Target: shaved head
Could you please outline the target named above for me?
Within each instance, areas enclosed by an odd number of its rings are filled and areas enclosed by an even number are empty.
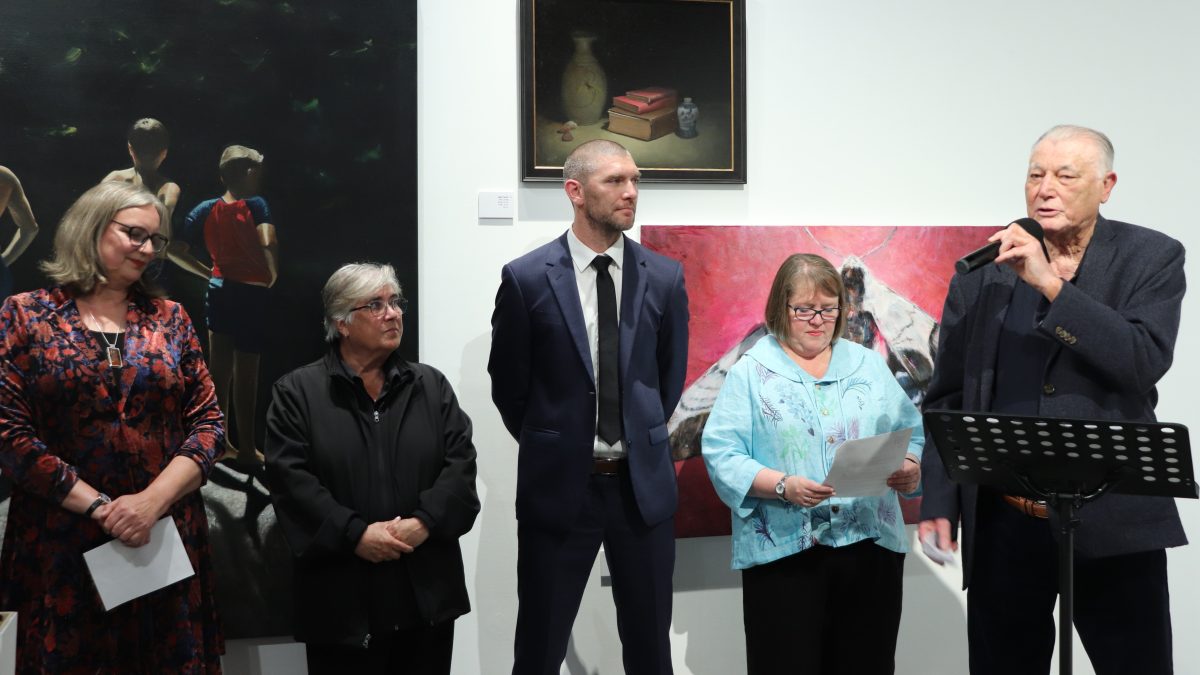
[[[605,157],[620,156],[630,156],[629,151],[618,143],[609,140],[597,139],[582,144],[572,151],[564,162],[563,171],[564,180],[574,180],[583,183],[595,171],[598,159]]]

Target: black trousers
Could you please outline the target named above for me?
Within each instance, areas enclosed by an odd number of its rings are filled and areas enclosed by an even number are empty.
[[[743,603],[748,675],[779,675],[783,673],[866,675],[888,675],[895,672],[894,658],[902,608],[904,555],[879,546],[870,540],[835,549],[820,545],[773,562],[743,570]]]
[[[351,673],[358,675],[450,675],[453,646],[454,621],[450,621],[431,627],[373,635],[367,649],[335,645],[312,643],[306,643],[308,671],[310,675],[345,675]]]
[[[1048,674],[1057,630],[1052,614],[1058,595],[1057,546],[1047,520],[1027,516],[1005,503],[996,492],[981,488],[978,502],[974,565],[968,595],[968,631],[971,675]],[[1074,558],[1074,625],[1097,675],[1165,675],[1173,672],[1171,627],[1165,550],[1091,559]],[[1080,512],[1080,518],[1088,518],[1086,505]]]
[[[627,473],[614,476],[594,475],[589,478],[587,498],[575,525],[566,532],[551,531],[518,521],[518,607],[513,675],[557,675],[564,660],[572,628],[599,546],[603,543],[612,583],[625,674],[630,675],[671,675],[672,669],[669,638],[672,603],[672,581],[675,553],[673,518],[649,527],[641,518]]]

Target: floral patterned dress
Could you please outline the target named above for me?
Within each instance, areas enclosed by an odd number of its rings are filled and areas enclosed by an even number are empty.
[[[81,553],[109,540],[96,522],[62,508],[61,502],[79,479],[114,498],[141,491],[178,455],[193,459],[206,477],[224,440],[223,421],[192,323],[180,304],[161,299],[137,298],[129,303],[122,369],[109,367],[97,337],[85,328],[73,298],[62,287],[11,296],[0,311],[0,469],[14,484],[0,562],[0,609],[18,611],[19,639],[17,673],[219,673],[224,643],[216,613],[206,511],[199,490],[187,494],[170,508],[196,575],[105,612]]]

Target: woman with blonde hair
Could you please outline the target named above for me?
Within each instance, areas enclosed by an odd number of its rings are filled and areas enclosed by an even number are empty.
[[[0,469],[14,484],[0,564],[0,607],[19,612],[17,672],[218,673],[224,644],[216,614],[204,502],[198,492],[224,439],[223,422],[194,329],[182,306],[165,299],[143,274],[168,243],[165,206],[143,188],[110,181],[88,190],[68,209],[55,236],[53,257],[42,266],[54,285],[8,298],[0,312]],[[105,611],[81,554],[114,538],[131,548],[148,544],[151,528],[164,516],[174,519],[195,575]]]

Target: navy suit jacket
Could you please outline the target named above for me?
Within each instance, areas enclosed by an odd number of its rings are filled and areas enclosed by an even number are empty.
[[[509,432],[519,443],[516,517],[549,528],[566,529],[581,509],[592,465],[596,420],[597,390],[574,268],[565,235],[505,265],[492,319],[492,344],[488,368],[492,385],[492,397]],[[632,485],[642,519],[651,526],[673,516],[677,503],[674,467],[670,456],[666,423],[681,396],[686,370],[689,314],[681,264],[625,238],[619,330],[620,376],[623,430]]]
[[[1077,283],[1066,283],[1053,303],[1044,303],[1037,328],[1056,343],[1045,369],[1039,414],[1051,417],[1154,421],[1158,382],[1171,366],[1185,288],[1184,249],[1179,242],[1153,230],[1100,217],[1079,269]],[[1001,329],[1018,277],[1009,267],[991,266],[953,278],[943,312],[936,365],[923,408],[986,412],[992,404]],[[1108,494],[1082,508],[1075,538],[1076,553],[1083,557],[1102,557],[1166,548],[1187,543],[1173,499]],[[923,457],[924,494],[921,512],[922,520],[945,517],[955,524],[961,516],[965,587],[972,567],[977,491],[974,485],[956,485],[948,477],[930,434]]]

